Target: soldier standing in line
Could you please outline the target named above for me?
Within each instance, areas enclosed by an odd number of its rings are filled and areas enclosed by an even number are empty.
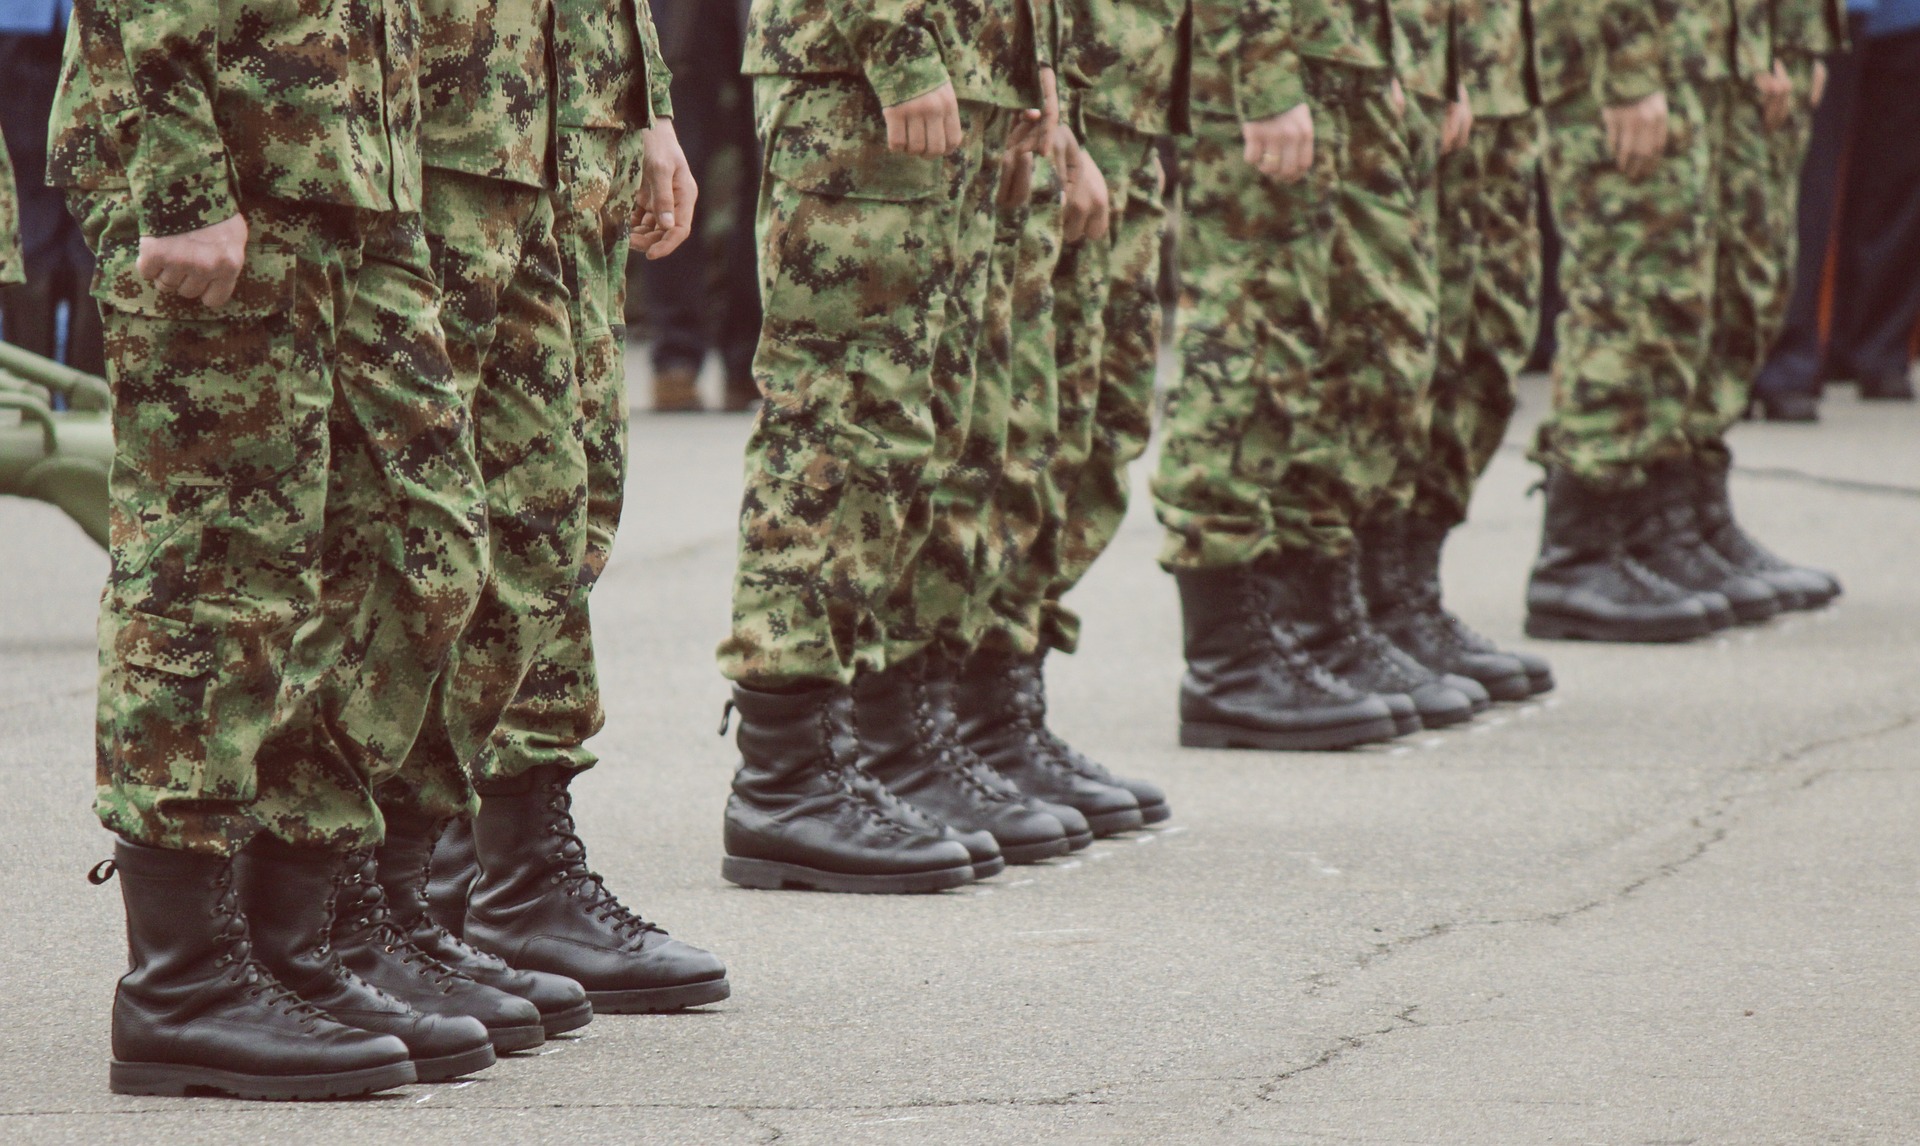
[[[624,908],[589,867],[568,810],[567,785],[593,758],[580,747],[601,720],[586,595],[607,560],[626,472],[623,339],[612,276],[622,274],[647,128],[653,215],[644,244],[669,251],[691,228],[694,191],[672,131],[666,85],[648,10],[566,0],[511,0],[486,8],[467,0],[425,0],[428,60],[424,76],[427,223],[445,290],[449,348],[472,409],[493,541],[490,579],[411,757],[471,768],[481,800],[472,820],[435,814],[397,784],[380,793],[390,828],[364,893],[387,901],[416,940],[464,974],[536,1001],[548,1032],[571,1029],[602,1013],[675,1009],[725,998],[729,988],[720,960],[671,938]],[[428,911],[427,887],[435,844],[447,835],[440,912]]]
[[[969,655],[956,682],[955,705],[965,743],[1028,795],[1077,811],[1097,837],[1164,820],[1172,814],[1162,791],[1143,781],[1119,779],[1047,729],[1044,660],[1050,650],[1075,651],[1080,619],[1062,600],[1111,542],[1125,516],[1129,496],[1128,467],[1147,446],[1161,326],[1157,286],[1167,214],[1159,142],[1188,124],[1184,80],[1190,66],[1189,0],[1065,0],[1058,61],[1072,122],[1085,125],[1073,202],[1061,201],[1066,185],[1056,175],[1036,186],[1029,205],[1013,213],[1017,263],[1007,307],[1012,397],[1006,466],[993,503],[1004,524],[987,532],[994,559],[975,588]],[[1023,529],[1006,530],[1007,519],[1027,522]]]
[[[1740,36],[1730,0],[1689,0],[1664,24],[1647,7],[1618,0],[1543,0],[1537,10],[1541,83],[1548,125],[1546,171],[1565,245],[1569,310],[1561,319],[1554,410],[1538,431],[1533,456],[1548,469],[1543,547],[1528,589],[1528,631],[1534,636],[1629,641],[1683,641],[1734,623],[1830,600],[1839,587],[1828,575],[1787,565],[1752,542],[1733,522],[1726,498],[1727,456],[1712,374],[1738,329],[1718,307],[1750,306],[1740,298],[1716,302],[1716,250],[1723,217],[1718,166],[1726,156],[1728,115],[1760,115],[1778,86],[1751,33]],[[1770,166],[1763,149],[1732,161]],[[1727,262],[1728,277],[1753,270]]]
[[[1417,14],[1426,28],[1450,30],[1450,45],[1434,43],[1408,82],[1435,116],[1448,83],[1446,61],[1452,59],[1457,98],[1444,112],[1447,120],[1433,195],[1439,295],[1436,367],[1429,389],[1430,427],[1422,451],[1405,469],[1413,487],[1408,511],[1379,523],[1362,537],[1361,552],[1369,606],[1376,624],[1394,642],[1429,668],[1473,678],[1499,700],[1521,700],[1554,687],[1550,666],[1534,654],[1501,651],[1443,607],[1440,578],[1441,554],[1449,532],[1465,521],[1475,486],[1501,444],[1515,408],[1515,380],[1529,352],[1535,329],[1541,262],[1536,196],[1541,140],[1528,0],[1446,0]]]
[[[589,0],[555,0],[557,182],[550,194],[572,330],[571,358],[580,396],[573,427],[585,447],[585,547],[555,629],[529,651],[536,653],[477,766],[481,805],[470,836],[475,876],[461,910],[441,913],[467,939],[520,967],[545,969],[583,982],[596,1014],[669,1011],[721,1001],[731,993],[725,966],[715,955],[676,939],[624,906],[589,867],[571,816],[570,784],[598,759],[584,745],[604,724],[588,597],[607,564],[621,516],[628,463],[624,309],[629,249],[657,258],[673,253],[693,232],[697,189],[675,134],[669,84],[648,5],[612,7]],[[459,852],[462,834],[457,828],[446,842]]]
[[[766,317],[754,370],[765,399],[749,443],[731,634],[718,649],[722,672],[733,681],[742,760],[725,817],[725,878],[749,886],[883,892],[931,891],[960,885],[1004,862],[997,835],[1034,858],[1067,850],[1060,820],[991,789],[983,767],[956,749],[946,685],[927,650],[943,622],[963,610],[980,504],[935,507],[974,411],[974,358],[986,309],[1001,147],[1024,151],[1053,133],[1043,102],[1034,12],[1024,0],[755,0],[747,52],[765,158],[758,233]],[[978,783],[995,830],[955,833],[901,799]],[[881,763],[892,790],[868,769]],[[856,730],[853,689],[863,691]]]
[[[400,2],[305,10],[232,0],[77,5],[53,119],[50,177],[65,188],[97,259],[114,403],[111,570],[102,610],[97,814],[121,838],[95,882],[121,874],[131,960],[114,1000],[112,1089],[174,1096],[200,1088],[259,1098],[337,1097],[470,1072],[494,1061],[489,1030],[449,991],[430,1015],[371,985],[442,976],[398,946],[328,929],[344,857],[379,842],[382,820],[372,794],[397,765],[395,756],[367,750],[419,721],[431,685],[477,598],[485,569],[484,508],[466,412],[441,338],[438,291],[420,218],[416,13]],[[457,767],[406,782],[449,807],[467,782]],[[366,609],[344,610],[327,576],[348,567],[370,588]],[[386,694],[375,709],[341,703],[357,681]]]

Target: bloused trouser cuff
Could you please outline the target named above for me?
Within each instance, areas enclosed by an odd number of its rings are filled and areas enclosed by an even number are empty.
[[[418,216],[262,201],[244,204],[250,230],[247,262],[234,299],[216,312],[160,290],[137,273],[138,221],[125,191],[77,195],[73,204],[103,267],[98,285],[115,392],[111,572],[102,608],[97,811],[108,828],[145,845],[228,854],[262,829],[295,844],[342,849],[377,842],[381,827],[372,787],[400,773],[427,697],[486,575],[485,522],[466,418],[440,338],[435,282]],[[461,769],[429,762],[407,779],[454,802],[466,786]]]

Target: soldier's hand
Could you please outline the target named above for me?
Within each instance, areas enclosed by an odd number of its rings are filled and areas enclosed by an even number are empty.
[[[1003,209],[1015,208],[1030,199],[1032,191],[1032,179],[1035,157],[1031,150],[1015,149],[1004,152],[1000,158],[1000,177],[996,195],[996,204]]]
[[[1609,106],[1602,110],[1608,145],[1620,170],[1631,178],[1642,178],[1655,168],[1664,154],[1669,130],[1669,111],[1664,92],[1657,92],[1631,104]]]
[[[1278,116],[1243,124],[1244,158],[1266,177],[1284,183],[1293,183],[1305,176],[1312,166],[1314,157],[1314,128],[1310,106],[1303,103]]]
[[[1459,86],[1457,101],[1449,105],[1443,127],[1442,142],[1442,154],[1450,154],[1468,142],[1474,122],[1474,117],[1467,88],[1464,83]]]
[[[161,237],[141,236],[136,267],[142,277],[183,298],[196,299],[209,308],[218,308],[231,298],[245,262],[248,227],[245,217],[237,214],[219,223],[179,235]]]
[[[1089,153],[1082,149],[1075,152],[1073,176],[1065,181],[1063,200],[1063,228],[1065,241],[1074,242],[1084,239],[1103,240],[1109,232],[1111,213],[1110,193],[1103,175]]]
[[[948,82],[937,89],[883,110],[890,150],[918,156],[936,157],[948,155],[962,144],[963,136],[958,100],[952,83]]]
[[[1778,130],[1788,122],[1792,114],[1793,92],[1792,81],[1782,62],[1775,60],[1771,72],[1754,77],[1754,84],[1761,100],[1764,124],[1769,131]]]
[[[678,248],[693,232],[698,189],[671,119],[660,118],[642,132],[644,155],[637,217],[631,222],[629,246],[650,260],[662,259]]]
[[[1396,75],[1390,82],[1389,96],[1392,107],[1397,116],[1403,116],[1406,108],[1406,99],[1404,89],[1400,81]]]
[[[1810,84],[1809,95],[1810,106],[1816,109],[1821,105],[1828,82],[1829,74],[1824,61],[1816,61],[1813,65]]]

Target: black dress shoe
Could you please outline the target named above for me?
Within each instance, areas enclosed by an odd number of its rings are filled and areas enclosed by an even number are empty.
[[[1915,395],[1910,374],[1898,372],[1869,377],[1862,376],[1858,381],[1860,397],[1864,400],[1877,401],[1914,401]]]

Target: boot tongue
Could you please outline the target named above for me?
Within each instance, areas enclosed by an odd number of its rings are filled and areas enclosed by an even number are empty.
[[[553,848],[548,856],[559,882],[573,895],[580,897],[587,912],[637,948],[649,933],[665,934],[663,929],[633,912],[605,887],[603,878],[588,866],[585,846],[575,829],[567,785],[571,777],[563,773],[550,778],[547,788],[552,819],[549,826]]]

